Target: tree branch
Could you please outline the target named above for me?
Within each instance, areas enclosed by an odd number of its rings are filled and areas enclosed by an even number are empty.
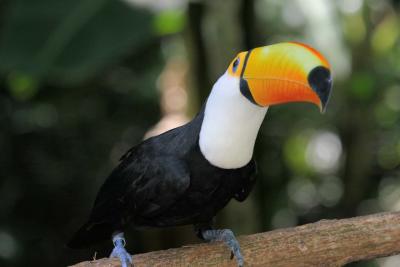
[[[340,266],[350,262],[392,255],[400,253],[400,211],[391,213],[382,213],[366,216],[337,220],[326,220],[291,228],[245,236],[238,237],[245,259],[245,266]],[[235,266],[235,261],[230,259],[230,252],[227,247],[219,242],[209,244],[198,244],[179,248],[134,255],[135,267],[146,266]],[[118,259],[98,259],[100,260],[83,262],[73,266],[75,267],[105,267],[120,266]]]

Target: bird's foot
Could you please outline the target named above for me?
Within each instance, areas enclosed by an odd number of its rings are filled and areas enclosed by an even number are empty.
[[[127,252],[125,248],[126,242],[123,236],[123,233],[119,233],[114,235],[113,236],[113,240],[114,248],[111,254],[110,253],[110,258],[116,257],[120,259],[121,262],[121,266],[124,267],[133,266],[132,256]]]
[[[232,254],[231,258],[235,257],[237,261],[238,265],[238,266],[243,267],[244,263],[244,261],[243,257],[241,253],[240,246],[233,232],[229,229],[221,229],[217,230],[213,229],[210,229],[206,230],[202,230],[201,233],[203,237],[206,241],[223,241],[231,250]]]

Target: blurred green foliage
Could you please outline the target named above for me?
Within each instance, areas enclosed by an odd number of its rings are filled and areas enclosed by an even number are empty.
[[[189,71],[185,78],[189,99],[188,115],[193,116],[207,96],[215,79],[220,76],[237,52],[279,41],[302,41],[310,44],[325,54],[331,63],[334,75],[334,91],[326,113],[322,116],[314,107],[306,104],[294,104],[270,107],[254,151],[259,168],[257,185],[249,199],[243,203],[232,202],[216,219],[219,226],[232,228],[237,234],[246,234],[311,222],[324,218],[339,218],[400,209],[400,32],[399,1],[347,0],[334,1],[322,0],[293,1],[267,0],[211,1],[69,0],[15,0],[0,2],[0,181],[0,266],[63,266],[92,258],[96,250],[98,258],[107,256],[112,245],[108,243],[82,251],[69,250],[63,246],[88,214],[98,189],[119,158],[128,148],[141,141],[147,130],[157,123],[162,115],[160,104],[160,74],[176,57],[188,63]],[[177,246],[198,241],[189,226],[162,230],[130,231],[127,235],[129,250],[135,253]],[[398,266],[400,260],[396,257],[354,264],[358,266]]]
[[[58,1],[43,0],[37,1],[16,0],[5,6],[2,40],[0,50],[0,70],[17,74],[9,78],[10,90],[15,91],[21,90],[21,79],[25,80],[23,88],[31,92],[35,86],[34,82],[27,84],[28,80],[40,82],[45,78],[58,84],[74,84],[81,83],[88,79],[129,50],[133,50],[147,43],[154,35],[152,27],[152,16],[145,11],[130,8],[125,4],[119,1],[100,0],[95,2],[90,0]],[[134,25],[131,27],[121,27],[121,25]],[[16,81],[12,81],[15,77]]]
[[[168,11],[159,12],[156,17],[155,15],[154,25],[156,32],[160,35],[165,35],[177,33],[181,32],[183,30],[185,23],[185,15],[182,10],[166,10]]]

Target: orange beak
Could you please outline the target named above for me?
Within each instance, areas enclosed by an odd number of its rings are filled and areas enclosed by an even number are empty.
[[[240,76],[240,89],[243,95],[256,104],[262,106],[267,106],[291,102],[310,102],[319,106],[320,110],[324,111],[328,102],[331,93],[332,83],[329,64],[325,58],[318,52],[314,49],[306,45],[298,43],[280,43],[278,44],[256,48],[247,52],[242,52],[238,56],[232,63],[231,69],[235,63],[237,72],[229,71],[231,75]],[[241,61],[239,67],[236,61]]]

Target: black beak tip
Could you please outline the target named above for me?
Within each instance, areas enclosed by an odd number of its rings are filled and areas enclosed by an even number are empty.
[[[332,79],[331,75],[330,70],[325,67],[321,66],[318,66],[311,70],[311,71],[308,76],[308,82],[310,86],[316,93],[319,97],[321,102],[322,108],[322,113],[324,113],[330,97],[331,93],[332,83]]]

